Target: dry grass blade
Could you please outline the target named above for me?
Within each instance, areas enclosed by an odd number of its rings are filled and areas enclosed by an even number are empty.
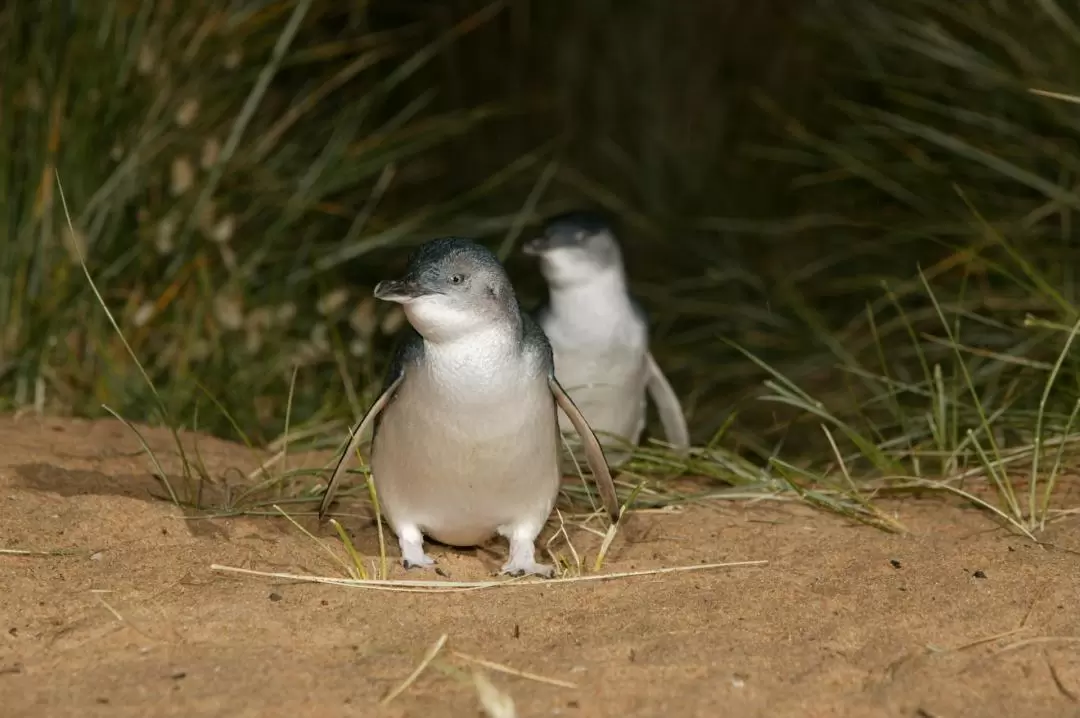
[[[369,475],[367,483],[370,498],[375,514],[375,521],[377,529],[379,548],[379,572],[378,577],[385,579],[389,574],[385,536],[381,511],[381,505],[378,496],[377,487],[374,478]]]
[[[351,577],[357,578],[353,568],[340,557],[325,543],[319,539],[300,524],[291,516],[275,503],[272,507],[275,511],[287,520],[297,529],[314,542],[342,567],[345,573]],[[366,579],[366,576],[358,576],[362,579]]]
[[[153,641],[157,641],[154,637],[137,625],[123,616],[119,611],[110,604],[101,596],[99,591],[95,590],[91,592],[93,596],[101,605],[106,610],[119,622],[129,627],[144,638]]]
[[[635,487],[626,501],[622,506],[617,520],[609,525],[605,533],[593,567],[594,572],[599,571],[602,567],[607,554],[620,528],[625,521],[625,517],[634,501],[644,487],[644,482],[641,482]]]
[[[439,638],[428,650],[421,661],[413,671],[403,682],[384,697],[380,702],[380,706],[385,706],[411,686],[425,669],[442,649],[448,638],[448,634],[443,634]]]
[[[350,569],[350,577],[367,580],[368,576],[361,556],[360,556],[346,530],[336,519],[330,519],[330,522],[344,545],[347,553],[352,561],[355,569]]]
[[[0,555],[47,557],[77,555],[89,554],[93,552],[83,549],[66,549],[44,550],[10,549],[0,548]]]
[[[532,673],[515,669],[508,666],[452,650],[451,655],[492,670],[538,682],[561,687],[574,689],[578,687],[576,684],[569,682],[547,677]]]
[[[275,572],[267,572],[213,564],[209,567],[215,571],[302,582],[319,583],[349,587],[393,591],[415,591],[428,592],[467,591],[491,588],[546,586],[600,581],[737,567],[764,566],[768,564],[767,560],[691,565],[606,574],[547,579],[533,579],[527,580],[512,578],[502,580],[469,582],[424,580],[357,580]]]
[[[1034,645],[1053,643],[1061,643],[1080,644],[1080,636],[1040,636],[1018,641],[1003,647],[997,653],[1003,653],[1016,650]]]
[[[1022,632],[1029,630],[1027,626],[1021,626],[1017,628],[982,638],[972,640],[956,646],[945,648],[929,645],[927,647],[932,653],[946,653],[963,651],[975,647],[998,641],[1004,638],[1010,637]]]
[[[1029,92],[1033,94],[1054,99],[1056,99],[1076,104],[1080,104],[1080,96],[1070,94],[1051,91],[1034,88],[1029,88]]]

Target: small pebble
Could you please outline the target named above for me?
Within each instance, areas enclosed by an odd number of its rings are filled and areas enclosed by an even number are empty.
[[[283,597],[278,593],[274,592],[269,594],[269,600],[273,602],[277,602],[281,601]]]

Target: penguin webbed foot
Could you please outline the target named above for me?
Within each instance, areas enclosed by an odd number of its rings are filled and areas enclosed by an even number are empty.
[[[532,561],[524,565],[517,565],[512,561],[508,561],[501,569],[500,573],[514,577],[530,575],[535,575],[544,578],[554,578],[555,570],[552,565],[542,564]]]
[[[399,545],[402,556],[402,565],[407,570],[419,568],[427,568],[435,565],[436,561],[425,553],[423,549],[423,535],[417,527],[402,527],[399,537]]]
[[[542,564],[535,561],[535,547],[534,543],[536,536],[539,532],[533,526],[527,526],[515,531],[505,532],[510,534],[509,540],[510,546],[509,559],[501,568],[501,573],[512,576],[535,575],[545,578],[552,578],[556,572],[552,565]]]
[[[424,555],[420,561],[414,561],[407,559],[403,559],[402,562],[403,567],[408,571],[409,570],[429,568],[436,564],[435,560],[428,556]]]

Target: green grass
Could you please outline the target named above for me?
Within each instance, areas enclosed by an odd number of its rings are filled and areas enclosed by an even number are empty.
[[[1055,500],[1076,466],[1080,379],[1074,348],[1080,324],[1074,214],[1080,207],[1080,76],[1080,16],[1051,0],[951,7],[927,0],[868,3],[848,11],[829,1],[673,10],[643,1],[534,4],[464,0],[444,14],[409,6],[349,11],[323,0],[236,4],[228,16],[217,4],[107,3],[92,13],[85,4],[17,2],[4,9],[0,178],[7,199],[0,216],[11,250],[0,254],[0,405],[167,425],[174,430],[181,471],[173,476],[151,456],[169,499],[196,512],[302,516],[318,502],[327,467],[296,464],[297,452],[339,450],[347,429],[373,399],[401,313],[370,298],[370,286],[400,265],[411,246],[436,233],[474,234],[500,251],[527,306],[542,296],[538,273],[515,249],[541,216],[573,205],[598,205],[618,217],[636,291],[654,319],[654,351],[684,399],[697,447],[683,460],[658,443],[643,444],[618,480],[620,497],[643,509],[718,498],[802,500],[887,530],[904,530],[880,498],[936,490],[956,496],[1034,538],[1058,515]],[[194,428],[269,449],[268,464],[235,483],[208,474],[180,430]],[[563,510],[576,512],[594,501],[585,482],[567,488]],[[689,494],[668,479],[681,474],[707,479]],[[361,465],[349,494],[374,496]],[[716,27],[737,27],[730,42],[717,42]],[[64,221],[56,174],[72,216]],[[368,569],[350,554],[357,576]]]
[[[489,22],[499,7],[479,11],[434,38],[416,24],[381,30],[327,1],[243,3],[227,18],[214,3],[107,3],[103,6],[15,3],[3,10],[5,110],[0,175],[6,198],[0,218],[11,249],[0,256],[0,404],[95,415],[106,402],[123,416],[164,422],[166,415],[189,425],[200,405],[203,429],[266,442],[280,425],[281,398],[293,368],[345,364],[361,388],[371,382],[370,355],[383,336],[360,287],[378,271],[352,258],[387,257],[386,248],[415,242],[470,206],[469,193],[440,189],[440,172],[423,168],[432,151],[506,110],[493,104],[461,112],[432,108],[430,93],[410,89],[409,84],[446,44]],[[300,425],[338,414],[340,378],[324,371],[301,371],[293,394]],[[74,259],[77,242],[133,352],[143,358],[150,382],[133,370],[128,349],[108,323]],[[54,169],[60,171],[72,210],[75,239],[68,238],[55,194]],[[490,227],[509,220],[487,217]]]

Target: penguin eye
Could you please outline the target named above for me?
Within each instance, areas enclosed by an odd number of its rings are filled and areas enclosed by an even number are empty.
[[[454,285],[460,285],[464,280],[464,275],[459,273],[460,274],[454,274],[449,277],[449,282]]]

